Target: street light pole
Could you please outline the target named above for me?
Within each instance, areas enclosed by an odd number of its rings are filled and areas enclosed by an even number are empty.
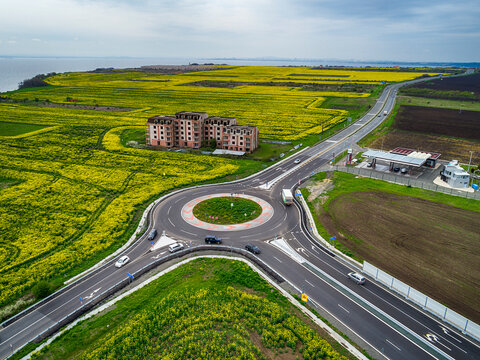
[[[472,157],[474,151],[469,151],[470,153],[470,158],[467,172],[471,173],[470,172],[470,169]]]

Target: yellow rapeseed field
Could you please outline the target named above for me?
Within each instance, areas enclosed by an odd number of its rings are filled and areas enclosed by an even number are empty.
[[[236,173],[244,163],[213,157],[126,148],[119,141],[124,130],[133,128],[142,129],[147,117],[160,114],[171,115],[183,110],[207,112],[212,115],[236,117],[240,124],[259,126],[260,137],[287,140],[299,140],[311,134],[317,134],[345,120],[348,111],[319,108],[326,97],[369,97],[370,93],[347,91],[342,92],[304,90],[297,86],[270,86],[266,83],[285,82],[285,78],[298,79],[298,74],[308,75],[304,79],[290,82],[306,82],[312,74],[328,76],[329,84],[350,81],[364,82],[395,81],[410,79],[422,73],[316,70],[298,67],[232,67],[221,70],[172,75],[132,71],[108,73],[73,73],[56,76],[47,80],[52,86],[30,89],[4,94],[10,98],[20,100],[18,104],[0,103],[0,121],[5,124],[14,123],[35,124],[48,126],[39,130],[14,136],[0,136],[0,306],[15,300],[41,279],[53,279],[57,285],[60,279],[89,266],[100,256],[112,251],[131,235],[135,216],[139,208],[168,190]],[[250,84],[231,87],[195,86],[191,84],[204,80],[245,82]],[[70,108],[39,107],[44,101],[66,103],[68,98],[79,100]],[[127,112],[83,110],[82,105],[131,108]],[[328,79],[316,76],[315,83]],[[29,99],[32,103],[22,104],[22,99]]]

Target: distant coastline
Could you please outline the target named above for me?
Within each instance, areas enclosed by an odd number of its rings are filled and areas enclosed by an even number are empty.
[[[16,90],[20,82],[36,75],[52,72],[87,71],[102,67],[124,68],[163,64],[176,65],[185,65],[193,63],[210,63],[236,65],[279,66],[327,66],[368,66],[391,67],[395,66],[406,67],[473,67],[480,68],[480,62],[406,62],[384,61],[364,61],[329,59],[278,58],[270,57],[248,58],[189,58],[185,57],[173,58],[142,58],[120,57],[38,57],[16,56],[0,56],[0,92]]]

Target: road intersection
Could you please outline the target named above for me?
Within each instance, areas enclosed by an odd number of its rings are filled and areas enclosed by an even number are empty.
[[[305,212],[298,202],[288,207],[282,203],[281,192],[283,188],[294,189],[303,181],[326,166],[335,155],[341,153],[371,131],[384,120],[383,111],[390,113],[394,105],[396,93],[401,84],[388,85],[376,103],[365,116],[352,125],[328,139],[250,177],[229,183],[199,186],[179,191],[166,197],[152,209],[149,227],[143,236],[120,255],[128,255],[131,261],[121,269],[114,268],[116,258],[70,285],[41,305],[0,329],[0,358],[6,357],[58,322],[68,317],[90,299],[107,291],[136,271],[162,256],[165,248],[149,252],[151,245],[146,236],[152,228],[166,232],[168,236],[189,246],[201,245],[205,236],[214,233],[223,239],[225,245],[242,248],[248,243],[253,243],[262,249],[261,260],[283,277],[296,290],[308,294],[310,302],[321,312],[336,320],[342,329],[377,358],[398,359],[480,359],[480,349],[477,344],[398,297],[373,281],[367,281],[366,286],[359,286],[347,279],[346,274],[355,269],[354,265],[333,254],[316,241],[307,223]],[[269,217],[254,226],[236,229],[212,228],[188,219],[188,211],[193,201],[209,197],[213,194],[233,194],[257,199],[270,208]],[[283,247],[276,246],[274,241],[281,239],[286,243]],[[295,158],[302,161],[298,164],[294,163]]]

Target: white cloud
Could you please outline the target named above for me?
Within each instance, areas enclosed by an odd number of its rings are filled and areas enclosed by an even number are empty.
[[[430,60],[470,56],[480,57],[479,26],[480,9],[473,0],[455,3],[446,0],[387,2],[383,0],[372,0],[366,3],[352,0],[176,0],[34,0],[0,0],[0,8],[8,10],[0,12],[0,32],[5,38],[18,40],[17,51],[29,52],[34,51],[40,55],[127,56],[169,56],[240,57],[273,56],[366,59],[398,58],[421,56],[427,56],[417,50],[428,45]],[[467,38],[471,45],[459,47]],[[42,44],[32,48],[32,41]]]

